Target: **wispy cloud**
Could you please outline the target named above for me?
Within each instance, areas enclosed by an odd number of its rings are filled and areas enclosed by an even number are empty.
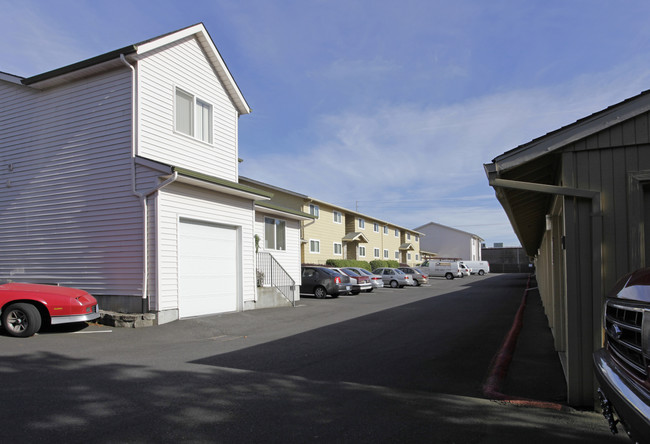
[[[245,156],[242,174],[310,195],[317,198],[411,227],[434,221],[469,231],[492,241],[516,242],[503,211],[487,183],[482,165],[504,152],[640,92],[642,86],[650,84],[650,70],[634,63],[592,76],[584,75],[555,86],[499,93],[447,106],[438,107],[412,103],[385,103],[363,113],[353,109],[319,116],[310,129],[318,134],[320,141],[301,148],[300,154],[275,152],[269,155]],[[477,195],[484,199],[483,205],[476,205]],[[268,165],[283,165],[275,170]]]

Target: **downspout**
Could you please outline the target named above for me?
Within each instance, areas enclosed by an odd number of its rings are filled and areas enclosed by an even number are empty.
[[[138,198],[142,207],[142,212],[143,226],[142,231],[143,235],[142,244],[143,244],[142,263],[143,270],[142,277],[142,292],[141,296],[142,304],[142,312],[146,314],[149,310],[148,303],[148,219],[147,221],[148,211],[147,198],[164,187],[178,179],[178,174],[176,171],[168,178],[153,189],[145,193],[138,192],[136,181],[136,165],[135,161],[137,152],[138,132],[138,109],[137,105],[138,99],[137,94],[136,69],[126,59],[124,54],[120,54],[120,59],[132,72],[132,96],[131,141],[131,193]]]

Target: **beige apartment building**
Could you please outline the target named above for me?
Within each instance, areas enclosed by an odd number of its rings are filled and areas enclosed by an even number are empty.
[[[315,219],[302,222],[301,233],[301,263],[324,264],[329,259],[349,259],[369,261],[378,260],[395,260],[412,266],[421,261],[420,246],[421,233],[319,200],[309,196],[256,181],[248,178],[240,177],[240,184],[253,186],[272,193],[271,203],[311,214]]]

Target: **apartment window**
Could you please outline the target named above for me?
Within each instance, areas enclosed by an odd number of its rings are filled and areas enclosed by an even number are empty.
[[[380,256],[380,249],[378,248],[374,248],[374,256],[375,258],[379,258]]]
[[[286,221],[267,217],[265,219],[265,249],[286,250]]]
[[[310,204],[309,207],[309,214],[313,215],[314,216],[318,219],[319,217],[319,206],[314,204]]]
[[[358,220],[358,224],[360,229],[364,229],[365,227],[365,220],[363,218],[359,218]]]
[[[416,254],[415,256],[415,260],[418,261],[419,261],[419,254]]]
[[[395,259],[398,260],[399,260],[399,251],[395,251]]]
[[[388,235],[389,231],[388,226],[384,226],[384,235]]]
[[[379,225],[378,223],[374,223],[373,227],[373,231],[378,233],[379,231]]]
[[[412,257],[411,254],[412,253],[407,253],[407,260],[410,261]]]
[[[333,214],[333,219],[334,223],[338,223],[338,224],[342,223],[342,213],[338,212],[339,211],[334,211]]]
[[[342,244],[340,243],[334,243],[333,245],[333,249],[334,255],[342,255]]]
[[[198,139],[207,143],[212,143],[212,105],[204,101],[199,99],[195,96],[177,88],[175,96],[175,129],[176,131]]]
[[[318,240],[310,240],[310,253],[320,253],[320,241]]]
[[[407,233],[407,240],[411,240],[411,236],[410,233]]]
[[[365,257],[366,255],[366,248],[363,246],[359,246],[359,256],[361,257]]]
[[[399,237],[399,230],[397,229],[394,230],[395,236],[395,237]]]
[[[383,254],[384,252],[384,258],[387,259],[389,258],[389,251],[388,249],[384,249]]]
[[[418,242],[419,242],[419,235],[416,235],[415,237],[415,241]]]

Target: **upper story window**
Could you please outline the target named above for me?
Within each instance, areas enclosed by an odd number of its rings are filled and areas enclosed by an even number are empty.
[[[411,236],[410,233],[407,233],[407,240],[411,240]]]
[[[378,223],[374,223],[373,227],[373,231],[378,233],[379,231],[379,225]]]
[[[399,237],[399,230],[397,229],[395,229],[395,237]]]
[[[265,249],[286,250],[286,222],[283,220],[265,217]]]
[[[175,95],[175,130],[183,134],[190,136],[207,143],[212,143],[212,105],[200,99],[195,96],[177,88]]]
[[[384,226],[384,235],[388,235],[389,231],[389,230],[388,226]]]
[[[333,214],[333,222],[338,224],[342,223],[342,213],[337,211],[334,211]]]
[[[313,215],[314,216],[318,219],[319,217],[319,206],[314,204],[310,204],[309,207],[309,214]]]
[[[360,229],[364,229],[365,227],[365,220],[363,218],[359,218],[358,220],[358,224]]]

